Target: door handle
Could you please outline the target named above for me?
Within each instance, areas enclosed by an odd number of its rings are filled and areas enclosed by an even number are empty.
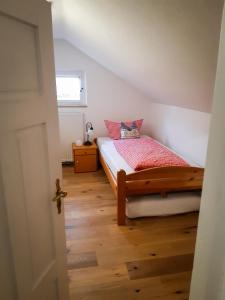
[[[56,179],[56,192],[55,196],[52,200],[52,201],[57,203],[56,204],[58,210],[58,214],[61,214],[62,198],[66,197],[67,196],[67,192],[65,192],[61,190],[60,181],[59,179]]]

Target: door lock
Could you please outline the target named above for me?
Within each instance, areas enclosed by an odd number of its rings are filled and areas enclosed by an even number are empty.
[[[52,200],[52,201],[57,203],[56,204],[58,210],[58,214],[61,214],[62,198],[66,197],[67,196],[67,192],[65,192],[61,190],[60,181],[59,179],[56,179],[56,192],[55,196]]]

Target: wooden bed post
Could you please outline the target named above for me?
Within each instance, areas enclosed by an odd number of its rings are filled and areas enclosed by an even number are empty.
[[[117,224],[120,225],[125,225],[126,223],[126,183],[126,174],[124,170],[120,170],[117,174]]]

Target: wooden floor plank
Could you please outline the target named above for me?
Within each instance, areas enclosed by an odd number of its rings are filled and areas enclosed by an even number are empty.
[[[162,258],[144,260],[140,260],[126,263],[130,279],[132,280],[137,279],[149,277],[153,277],[162,276],[168,274],[181,273],[183,272],[192,270],[193,264],[193,254],[184,254],[186,255],[181,255],[173,256]]]
[[[191,274],[190,272],[181,273],[167,276],[152,278],[147,278],[135,280],[119,280],[112,282],[106,282],[99,284],[98,282],[90,286],[71,286],[71,291],[72,299],[102,299],[106,300],[111,299],[139,299],[143,300],[162,299],[188,299],[189,285]]]
[[[133,300],[188,300],[191,275],[191,267],[195,244],[198,218],[197,213],[166,217],[146,218],[137,219],[128,221],[128,226],[118,227],[116,223],[116,200],[109,184],[102,170],[93,173],[73,174],[73,168],[67,167],[63,169],[63,181],[64,189],[69,193],[64,205],[65,215],[65,227],[67,239],[68,273],[70,284],[70,292],[71,300],[122,300],[126,299]],[[129,271],[131,266],[139,266],[139,272]]]
[[[67,266],[68,270],[78,269],[83,268],[93,267],[98,265],[97,260],[96,253],[92,251],[88,252],[80,253],[71,253],[68,255]]]

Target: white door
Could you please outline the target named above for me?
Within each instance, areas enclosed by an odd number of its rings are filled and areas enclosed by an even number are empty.
[[[216,79],[213,100],[213,105],[210,129],[206,167],[204,179],[203,190],[200,211],[198,229],[193,272],[192,277],[190,296],[190,300],[224,300],[225,298],[225,209],[225,5],[223,11],[218,58]]]
[[[8,237],[7,254],[11,259],[11,276],[15,289],[14,293],[15,299],[24,300],[68,300],[67,281],[65,266],[65,243],[63,214],[58,214],[56,204],[52,199],[56,190],[55,183],[56,179],[61,177],[61,170],[59,162],[59,148],[58,125],[55,84],[51,15],[50,4],[44,0],[0,0],[0,7],[0,197],[5,209],[4,224],[8,231],[4,238]],[[6,246],[5,244],[0,246],[3,254]],[[8,276],[7,269],[4,275]]]

